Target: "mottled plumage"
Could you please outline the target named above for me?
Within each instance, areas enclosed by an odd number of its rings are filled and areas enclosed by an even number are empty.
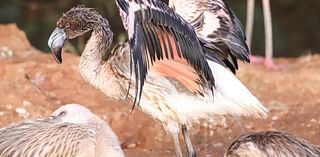
[[[246,41],[245,35],[240,22],[231,8],[222,0],[169,0],[169,6],[174,10],[186,20],[191,23],[196,30],[199,36],[202,40],[202,44],[207,47],[206,51],[207,59],[212,60],[219,60],[224,63],[224,65],[234,72],[238,69],[237,59],[249,62],[249,51],[247,46]]]
[[[262,132],[255,132],[242,135],[235,140],[228,148],[225,153],[224,157],[320,157],[320,146],[312,144],[305,140],[296,136],[285,132],[275,131],[264,131]]]
[[[147,73],[150,68],[155,62],[165,60],[175,61],[180,58],[183,63],[192,67],[199,76],[199,80],[191,80],[194,81],[198,81],[201,85],[205,85],[211,88],[214,86],[214,78],[207,62],[199,41],[193,28],[178,15],[171,10],[167,5],[157,0],[139,0],[135,1],[121,0],[116,0],[118,6],[120,10],[120,14],[126,27],[125,28],[128,32],[129,41],[132,55],[136,82],[137,102],[139,102],[142,92],[142,90]],[[135,98],[134,105],[137,103]],[[201,93],[203,91],[197,91]]]
[[[103,156],[116,157],[122,157],[124,156],[116,136],[108,125],[102,120],[93,114],[85,107],[75,104],[69,104],[61,107],[52,114],[52,116],[40,119],[32,120],[26,120],[8,125],[0,130],[0,157],[12,157],[16,156],[31,157],[78,157],[82,156],[91,157]]]
[[[190,25],[166,6],[159,1],[151,0],[149,2],[143,1],[139,4],[133,4],[137,1],[133,1],[117,0],[121,13],[130,40],[128,43],[118,44],[111,52],[106,62],[102,61],[102,54],[106,52],[109,47],[112,37],[112,33],[109,25],[103,25],[109,22],[92,9],[83,7],[76,7],[69,10],[59,19],[57,27],[51,35],[48,43],[54,56],[60,56],[64,41],[73,37],[76,31],[78,36],[84,34],[81,32],[92,32],[80,59],[80,72],[84,79],[97,88],[110,98],[118,101],[122,101],[126,99],[133,103],[140,99],[139,92],[141,92],[141,99],[139,105],[139,109],[151,116],[156,120],[162,123],[165,129],[173,135],[178,151],[179,147],[178,133],[182,130],[187,144],[191,145],[188,134],[188,130],[192,123],[197,122],[202,118],[206,119],[215,114],[223,115],[225,114],[240,115],[258,117],[266,117],[267,111],[260,103],[234,75],[219,63],[202,58],[204,53],[199,46],[199,41],[194,31]],[[145,32],[141,36],[141,32],[131,28],[133,26],[138,29],[145,27],[146,24],[141,24],[143,17],[150,20],[148,25],[153,29]],[[207,85],[212,81],[210,75],[214,76],[214,86]],[[128,90],[130,84],[135,90]],[[195,52],[195,47],[200,48],[199,52]],[[103,21],[102,26],[99,22],[90,22],[93,21]],[[136,73],[135,77],[131,77],[131,73]],[[157,50],[151,49],[147,46],[151,46]],[[155,39],[149,41],[150,37]],[[181,151],[177,154],[181,156]],[[176,29],[171,29],[167,31],[171,27]],[[191,42],[196,45],[190,45]],[[169,52],[167,56],[165,52]],[[122,15],[129,13],[129,15]]]

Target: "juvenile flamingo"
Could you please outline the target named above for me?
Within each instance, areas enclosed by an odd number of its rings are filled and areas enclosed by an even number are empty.
[[[257,132],[249,133],[242,135],[235,140],[227,149],[225,153],[224,157],[316,157],[320,156],[320,146],[311,143],[303,139],[291,134],[285,132],[279,131],[263,131]]]
[[[26,120],[14,123],[0,129],[0,157],[12,157],[16,156],[27,157],[74,157],[78,156],[95,157],[124,157],[124,154],[121,148],[118,140],[115,134],[109,126],[104,121],[94,114],[88,109],[78,104],[67,104],[54,111],[50,117],[33,120]]]
[[[100,15],[96,10],[79,6],[69,10],[58,20],[57,27],[50,36],[48,44],[57,63],[62,63],[61,50],[66,40],[74,38],[91,31],[91,35],[80,58],[79,68],[83,78],[110,98],[119,101],[128,98],[130,102],[162,124],[167,132],[171,133],[174,139],[177,156],[182,157],[178,134],[182,130],[190,157],[196,155],[191,142],[188,131],[192,124],[200,119],[206,119],[213,115],[241,115],[255,117],[266,117],[268,111],[226,67],[233,69],[235,60],[227,60],[228,55],[221,52],[215,53],[214,49],[198,38],[192,26],[173,11],[163,2],[156,0],[116,0],[125,27],[129,38],[128,43],[118,45],[111,52],[106,62],[102,61],[102,56],[110,46],[113,34],[107,20]],[[130,73],[134,73],[133,78]]]

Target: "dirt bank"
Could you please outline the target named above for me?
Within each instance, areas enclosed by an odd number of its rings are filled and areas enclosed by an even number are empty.
[[[147,116],[139,111],[135,111],[131,116],[129,113],[131,108],[125,103],[112,102],[100,92],[91,87],[83,81],[79,74],[78,67],[79,56],[73,54],[63,53],[64,63],[61,65],[57,65],[50,54],[41,53],[30,45],[24,33],[13,24],[9,25],[0,25],[0,125],[3,126],[11,122],[17,121],[23,118],[31,118],[49,114],[61,105],[67,103],[79,103],[83,104],[108,121],[119,137],[128,157],[143,157],[153,156],[166,157],[175,155],[171,138],[163,131],[162,126],[155,122]],[[277,71],[270,71],[259,65],[241,65],[237,75],[264,104],[270,111],[270,117],[266,120],[238,119],[227,118],[225,122],[218,123],[210,122],[203,122],[199,125],[195,125],[192,131],[192,139],[199,156],[221,156],[227,145],[237,136],[246,131],[250,131],[270,129],[278,129],[288,131],[320,145],[320,56],[315,55],[289,59],[283,58],[275,60],[281,65],[281,69]]]

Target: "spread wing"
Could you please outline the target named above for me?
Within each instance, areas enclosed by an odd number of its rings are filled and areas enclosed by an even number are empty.
[[[249,62],[249,51],[248,47],[246,43],[246,38],[240,22],[230,7],[222,0],[186,0],[183,4],[177,0],[171,0],[170,5],[183,17],[194,26],[201,40],[202,45],[207,48],[206,53],[207,58],[211,60],[217,60],[222,61],[223,65],[228,67],[231,71],[235,72],[238,68],[237,59],[244,61]],[[187,7],[191,5],[191,2],[195,9],[188,10]]]
[[[0,130],[0,156],[38,156],[57,157],[55,156],[68,157],[77,156],[79,153],[85,156],[94,156],[94,149],[93,145],[95,142],[95,132],[93,129],[80,125],[68,123],[55,123],[48,121],[41,120],[33,121],[28,120],[20,123],[14,124]]]
[[[201,88],[197,85],[203,83],[211,88],[214,84],[214,79],[211,70],[208,65],[206,58],[201,45],[195,32],[191,25],[174,12],[164,3],[158,0],[117,0],[117,4],[120,9],[120,14],[128,34],[136,82],[136,94],[134,102],[134,105],[139,103],[144,83],[148,70],[152,69],[165,76],[173,77],[178,80],[193,92],[200,92]]]

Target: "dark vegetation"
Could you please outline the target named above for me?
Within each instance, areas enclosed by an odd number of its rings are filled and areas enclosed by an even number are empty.
[[[32,44],[36,47],[44,51],[48,51],[47,42],[48,36],[55,26],[55,23],[62,13],[72,7],[78,4],[83,4],[87,6],[97,8],[99,12],[109,19],[113,30],[116,34],[115,41],[125,39],[122,26],[114,0],[49,0],[0,0],[0,23],[17,23],[20,28],[26,32]],[[296,56],[311,52],[320,52],[320,30],[320,1],[316,0],[293,1],[291,0],[282,0],[280,1],[271,1],[273,18],[274,44],[275,56]],[[258,54],[262,54],[264,51],[264,33],[262,13],[261,3],[260,0],[256,0],[255,24],[253,42],[253,53]],[[227,0],[228,4],[234,9],[243,24],[245,24],[246,8],[246,0]],[[77,49],[81,49],[85,40],[82,38],[74,42]]]

